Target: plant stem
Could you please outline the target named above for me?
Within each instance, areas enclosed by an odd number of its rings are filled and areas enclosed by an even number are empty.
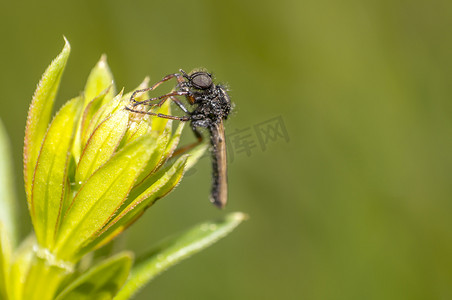
[[[50,300],[54,298],[59,287],[63,280],[64,280],[73,273],[54,264],[50,264],[48,260],[39,257],[35,255],[33,262],[28,274],[27,279],[23,287],[24,288],[23,299],[32,300]]]

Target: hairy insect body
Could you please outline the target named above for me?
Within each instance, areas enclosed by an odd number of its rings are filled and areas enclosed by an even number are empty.
[[[214,93],[197,97],[194,104],[197,105],[191,114],[192,118],[192,126],[199,127],[204,127],[208,128],[214,124],[221,121],[226,119],[230,112],[231,108],[231,103],[229,97],[225,91],[222,87],[217,87]]]

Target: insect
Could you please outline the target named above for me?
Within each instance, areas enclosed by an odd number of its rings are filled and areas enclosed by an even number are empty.
[[[213,174],[210,201],[219,208],[223,208],[226,204],[227,200],[227,162],[225,136],[223,121],[226,120],[232,108],[230,98],[224,86],[215,84],[211,74],[204,70],[194,71],[188,74],[181,69],[179,73],[169,74],[151,87],[134,91],[130,99],[130,107],[125,108],[131,112],[151,115],[163,118],[187,122],[191,122],[191,127],[198,141],[179,150],[176,153],[180,153],[192,148],[202,142],[203,137],[198,128],[206,128],[210,135]],[[163,83],[174,78],[178,81],[174,91],[168,93],[160,96],[141,101],[134,99],[137,94],[153,90]],[[140,105],[146,105],[151,107],[160,106],[170,98],[186,115],[184,116],[175,116],[141,110],[136,107]],[[177,97],[184,96],[189,104],[193,107],[192,111],[188,110],[184,105]]]

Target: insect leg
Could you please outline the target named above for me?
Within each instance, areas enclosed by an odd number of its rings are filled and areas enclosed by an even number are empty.
[[[184,82],[184,77],[178,73],[173,73],[175,74],[170,74],[165,76],[163,79],[156,83],[151,87],[146,88],[142,89],[136,90],[132,93],[130,100],[132,102],[137,102],[135,99],[135,95],[138,93],[142,93],[153,90],[163,83],[173,78],[176,78],[179,84],[180,83]]]
[[[126,106],[125,109],[132,112],[141,114],[145,114],[168,119],[181,121],[185,122],[186,121],[190,121],[190,116],[181,116],[183,117],[167,115],[159,113],[155,113],[147,111],[135,110],[137,109],[130,108]]]
[[[183,105],[183,103],[179,101],[180,100],[173,96],[170,96],[171,100],[178,105],[179,108],[183,111],[188,114],[190,114],[190,113],[187,108]]]
[[[193,143],[182,147],[175,150],[173,154],[171,156],[173,157],[184,153],[190,150],[199,145],[203,141],[203,137],[201,133],[194,127],[192,129],[197,139],[197,141]]]
[[[131,105],[134,107],[142,104],[152,106],[150,107],[158,106],[160,107],[168,98],[172,97],[173,100],[176,99],[177,102],[177,99],[175,98],[173,99],[174,95],[175,96],[184,96],[190,93],[187,91],[174,91],[167,94],[161,95],[161,96],[148,99],[142,101],[138,101],[134,100],[134,103]],[[159,102],[150,104],[150,102],[155,101],[159,99]]]

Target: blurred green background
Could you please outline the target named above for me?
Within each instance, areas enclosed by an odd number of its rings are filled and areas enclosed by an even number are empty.
[[[226,125],[234,156],[229,166],[230,199],[226,211],[244,211],[251,218],[229,237],[160,276],[141,292],[137,299],[452,299],[452,83],[452,2],[444,0],[412,1],[305,0],[257,1],[236,0],[222,1],[193,0],[189,1],[85,1],[2,1],[0,5],[1,118],[9,132],[13,147],[17,189],[21,199],[23,235],[29,231],[29,218],[25,208],[21,162],[26,113],[36,84],[47,66],[63,47],[63,33],[72,44],[72,53],[62,81],[57,107],[83,89],[88,74],[102,54],[106,53],[118,87],[130,90],[148,74],[153,82],[181,68],[207,67],[221,81],[229,84],[236,109]],[[193,224],[226,214],[207,203],[210,184],[210,161],[204,159],[172,194],[152,208],[128,232],[126,247],[141,254],[159,239]],[[263,149],[256,134],[261,129],[270,133],[275,129]],[[186,140],[193,139],[188,130]]]

